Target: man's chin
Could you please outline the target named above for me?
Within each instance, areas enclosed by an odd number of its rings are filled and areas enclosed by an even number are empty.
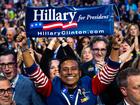
[[[11,81],[13,78],[11,76],[7,76],[7,79]]]

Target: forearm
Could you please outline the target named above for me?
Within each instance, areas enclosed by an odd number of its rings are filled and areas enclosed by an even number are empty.
[[[104,65],[102,69],[95,78],[92,79],[92,85],[93,83],[92,88],[92,90],[94,94],[98,95],[105,90],[105,89],[108,85],[109,84],[114,80],[115,76],[119,70],[120,64],[120,63],[112,61],[113,60],[109,59],[107,64]],[[93,85],[96,84],[98,85]]]
[[[34,63],[35,64],[31,65],[31,67],[26,68],[26,72],[27,72],[30,78],[34,83],[36,87],[38,92],[44,96],[49,96],[51,92],[52,88],[52,85],[51,80],[49,80],[47,76],[43,73],[39,66]]]
[[[110,59],[113,61],[118,62],[119,60],[119,49],[114,49],[112,48],[110,55]]]
[[[26,67],[31,67],[32,64],[33,66],[34,61],[31,55],[30,54],[29,50],[27,49],[24,51],[22,51],[23,59],[24,63]]]

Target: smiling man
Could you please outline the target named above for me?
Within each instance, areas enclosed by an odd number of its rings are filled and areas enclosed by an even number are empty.
[[[0,105],[15,105],[14,101],[12,99],[12,89],[9,81],[4,75],[1,71],[0,74]]]
[[[118,72],[120,63],[118,63],[119,57],[118,59],[119,53],[119,48],[121,41],[121,37],[120,35],[116,35],[114,38],[114,41],[112,46],[112,50],[110,55],[110,59],[108,60],[107,64],[103,65],[103,67],[102,69],[95,78],[91,78],[87,76],[80,78],[81,76],[81,71],[79,67],[79,65],[77,61],[71,58],[67,58],[62,60],[60,63],[59,74],[60,72],[60,77],[57,77],[52,80],[54,81],[52,81],[46,76],[45,75],[40,68],[34,61],[30,55],[26,42],[26,39],[21,42],[22,44],[23,59],[26,67],[27,67],[27,72],[35,84],[36,88],[37,88],[38,92],[42,94],[46,100],[47,105],[97,105],[97,95],[98,95],[105,90],[105,88],[115,77],[115,76],[117,73]]]
[[[5,75],[8,79],[9,80],[14,91],[13,92],[13,98],[15,101],[17,105],[44,105],[44,102],[43,104],[42,100],[36,92],[33,84],[31,80],[30,82],[30,79],[18,73],[17,68],[17,61],[16,63],[17,57],[14,51],[10,50],[6,48],[0,48],[0,71],[4,72]]]

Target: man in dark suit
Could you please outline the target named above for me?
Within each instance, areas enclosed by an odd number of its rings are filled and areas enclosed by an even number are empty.
[[[116,105],[140,105],[140,70],[135,68],[129,67],[130,68],[125,68],[127,69],[123,70],[120,72],[119,73],[117,77],[117,83],[119,87],[122,94],[123,94],[123,98],[121,102],[118,104]]]

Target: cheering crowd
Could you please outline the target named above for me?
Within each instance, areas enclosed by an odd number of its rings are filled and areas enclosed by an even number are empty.
[[[140,0],[78,0],[0,0],[0,70],[0,105],[140,105],[140,35]],[[62,6],[82,6],[107,5],[110,4],[114,4],[114,34],[112,35],[83,36],[67,37],[43,37],[39,38],[31,37],[30,38],[26,37],[25,24],[25,12],[27,6],[55,6],[53,7]]]

